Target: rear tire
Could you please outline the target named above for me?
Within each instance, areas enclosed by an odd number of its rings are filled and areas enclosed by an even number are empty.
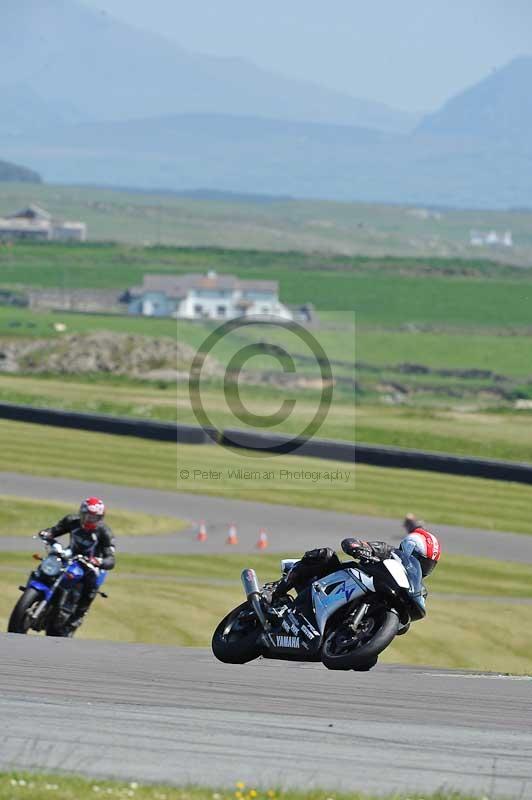
[[[351,668],[353,671],[360,672],[365,672],[371,670],[377,663],[379,657],[374,657],[371,661]]]
[[[253,660],[262,654],[258,639],[262,629],[253,611],[250,602],[245,602],[229,613],[218,625],[213,635],[212,642],[212,651],[216,658],[224,663],[237,664],[243,664]]]
[[[366,671],[375,665],[378,655],[389,645],[396,635],[400,623],[396,613],[382,608],[370,609],[362,622],[358,636],[344,623],[333,630],[326,638],[322,647],[322,663],[329,669],[354,669],[358,671]]]
[[[11,614],[8,625],[8,633],[27,634],[30,629],[28,614],[31,609],[41,601],[43,597],[42,593],[31,587],[26,589],[17,602]]]

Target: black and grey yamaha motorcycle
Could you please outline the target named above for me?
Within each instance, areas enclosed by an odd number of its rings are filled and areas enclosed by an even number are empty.
[[[374,666],[380,653],[391,643],[395,636],[407,632],[410,623],[425,617],[425,592],[419,561],[410,553],[397,550],[387,559],[364,560],[362,564],[344,563],[340,569],[314,582],[299,593],[295,599],[288,595],[272,604],[270,600],[272,588],[277,584],[266,584],[260,589],[255,570],[245,569],[241,576],[247,600],[228,614],[218,625],[212,639],[213,654],[223,663],[242,664],[261,656],[272,659],[299,661],[320,661],[329,669],[366,671]],[[284,558],[281,562],[282,572],[285,576],[297,561]]]

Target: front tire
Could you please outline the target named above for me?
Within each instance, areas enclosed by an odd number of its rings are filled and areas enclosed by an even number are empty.
[[[363,671],[372,667],[376,662],[378,655],[389,645],[396,635],[400,624],[397,614],[384,608],[375,607],[369,610],[355,633],[344,621],[326,637],[322,647],[322,663],[329,669],[335,669],[339,670],[352,669]]]
[[[46,627],[46,636],[52,637],[69,638],[73,638],[75,632],[76,631],[69,626],[57,627],[52,623]]]
[[[216,658],[224,663],[237,664],[243,664],[253,660],[261,654],[261,650],[258,640],[262,629],[255,615],[249,602],[245,602],[229,613],[218,625],[213,635],[212,642],[212,651]]]
[[[42,593],[32,587],[26,589],[17,602],[11,614],[8,625],[8,633],[27,634],[30,629],[29,613],[42,599]]]

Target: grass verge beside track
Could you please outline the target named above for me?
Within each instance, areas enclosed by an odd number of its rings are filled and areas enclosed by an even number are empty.
[[[528,631],[532,629],[532,586],[529,567],[490,560],[446,556],[429,582],[428,616],[424,621],[414,624],[407,636],[397,638],[382,658],[383,662],[504,672],[531,673],[532,647]],[[279,578],[279,557],[273,555],[173,556],[133,556],[119,553],[117,569],[110,575],[106,584],[109,599],[96,601],[85,624],[79,633],[79,638],[208,647],[214,627],[227,612],[244,600],[239,578],[241,570],[247,565],[255,568],[261,581]],[[17,585],[24,581],[32,566],[31,558],[27,554],[5,553],[0,568],[0,627],[5,630],[8,616],[18,596]]]
[[[35,499],[28,500],[4,495],[0,495],[0,536],[27,536],[56,523],[59,519],[67,514],[75,513],[77,508],[68,504]],[[105,519],[117,535],[152,535],[176,533],[188,526],[185,521],[168,517],[121,510],[113,508]]]
[[[333,402],[319,433],[319,437],[410,448],[505,460],[532,462],[532,431],[530,411],[486,411],[430,407],[392,407],[376,403],[355,404],[352,391],[339,389],[334,392]],[[83,376],[24,376],[3,374],[0,385],[0,401],[94,413],[159,420],[197,425],[197,420],[192,410],[187,382],[178,383],[176,404],[176,385],[163,381],[146,381],[102,374]],[[253,413],[271,414],[277,411],[282,400],[294,398],[293,388],[244,385],[241,390],[243,402]],[[242,427],[225,405],[222,383],[212,380],[202,388],[202,403],[209,416],[218,427]],[[297,400],[295,407],[287,420],[273,430],[280,432],[297,433],[306,426],[318,407],[321,392],[315,389],[307,389]]]
[[[433,524],[451,524],[495,530],[510,530],[527,534],[532,533],[530,518],[532,486],[424,472],[344,464],[295,456],[259,457],[243,452],[236,454],[217,446],[176,445],[126,437],[61,429],[30,424],[0,421],[0,470],[62,478],[100,481],[125,485],[249,500],[388,517],[401,517],[410,507]],[[347,480],[329,480],[316,477],[317,473],[339,470],[347,476]],[[239,477],[233,473],[239,468],[260,473],[258,477]],[[177,478],[180,470],[188,471],[188,478]],[[271,471],[271,477],[263,477],[264,470]]]
[[[16,772],[0,772],[0,800],[83,800],[92,800],[100,795],[141,800],[236,800],[319,800],[377,800],[374,796],[353,792],[349,793],[314,789],[309,791],[280,790],[247,786],[240,782],[235,785],[235,791],[226,788],[174,787],[166,785],[140,785],[137,781],[122,782],[45,773]],[[432,794],[398,794],[383,796],[379,795],[380,800],[478,800],[478,796],[460,794],[444,790]]]

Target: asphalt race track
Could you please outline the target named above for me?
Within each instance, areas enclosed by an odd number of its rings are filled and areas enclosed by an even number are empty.
[[[532,679],[452,672],[430,668],[379,666],[369,673],[329,672],[319,664],[303,665],[262,660],[245,666],[221,665],[205,650],[52,639],[0,634],[0,768],[58,770],[147,781],[233,785],[238,779],[268,787],[273,785],[354,789],[383,792],[396,790],[429,791],[444,786],[496,796],[527,798],[532,797]]]
[[[279,505],[273,505],[199,495],[177,493],[56,478],[37,477],[12,473],[0,473],[0,494],[69,502],[74,505],[87,494],[101,495],[110,506],[191,520],[191,525],[204,518],[208,524],[208,542],[198,543],[190,531],[175,535],[130,537],[117,530],[119,551],[135,553],[189,553],[254,552],[259,528],[266,527],[269,533],[269,551],[297,555],[312,547],[328,545],[337,548],[342,538],[352,535],[398,543],[403,533],[399,521]],[[478,530],[443,525],[433,527],[441,540],[444,552],[532,563],[532,536]],[[29,534],[27,538],[0,536],[0,550],[35,550],[35,543]],[[230,548],[225,543],[228,527],[233,520],[238,526],[239,544]],[[44,526],[56,520],[43,520]]]

